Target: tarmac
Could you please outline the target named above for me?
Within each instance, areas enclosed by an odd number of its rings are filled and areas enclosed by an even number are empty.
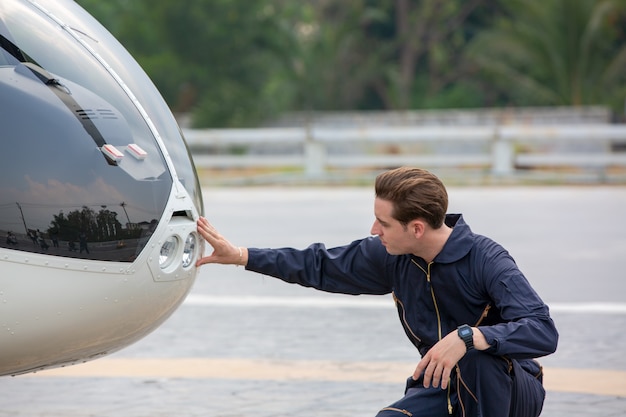
[[[210,265],[202,267],[188,299],[160,328],[142,340],[107,357],[83,364],[13,377],[0,377],[0,417],[175,416],[254,417],[323,417],[374,416],[378,410],[401,397],[405,382],[420,358],[403,333],[391,297],[351,296],[326,294],[258,275],[233,266]],[[546,399],[542,417],[626,416],[626,225],[621,221],[626,207],[626,186],[568,187],[450,187],[450,212],[461,212],[474,231],[489,236],[507,248],[548,306],[561,334],[557,353],[540,359],[545,371]],[[367,235],[373,219],[373,192],[370,188],[260,187],[256,188],[204,188],[205,214],[222,233],[237,245],[253,247],[304,246],[319,240],[332,247]]]

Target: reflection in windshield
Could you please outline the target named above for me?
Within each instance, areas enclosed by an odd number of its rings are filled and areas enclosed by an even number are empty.
[[[0,246],[25,251],[80,258],[132,262],[140,252],[162,217],[172,185],[172,178],[156,141],[142,116],[126,94],[103,67],[73,39],[59,30],[55,23],[27,4],[14,0],[3,0],[0,5],[0,128],[3,149],[0,154]]]
[[[9,248],[60,256],[81,257],[91,259],[132,262],[156,227],[157,220],[132,223],[127,213],[125,201],[118,205],[122,208],[109,209],[105,204],[97,211],[92,207],[85,206],[68,211],[60,210],[56,214],[49,210],[42,210],[37,204],[16,202],[12,208],[9,203],[3,204],[0,210],[4,232],[6,236],[5,240],[0,242],[0,246]],[[51,215],[52,219],[45,228],[38,228],[36,219],[46,215]],[[119,211],[123,212],[121,217]]]

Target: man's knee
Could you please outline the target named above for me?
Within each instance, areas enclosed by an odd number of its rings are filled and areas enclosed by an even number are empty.
[[[517,417],[535,417],[539,415],[545,397],[545,393],[540,380],[523,369],[518,362],[498,356],[489,355],[479,351],[470,351],[459,363],[460,374],[456,376],[462,379],[463,383],[459,393],[460,400],[468,411],[468,415],[499,415]]]
[[[389,406],[382,409],[375,417],[404,417],[408,416],[417,417],[434,417],[447,415],[448,391],[437,388],[424,388],[421,379],[416,381],[409,377],[407,383],[404,397]]]

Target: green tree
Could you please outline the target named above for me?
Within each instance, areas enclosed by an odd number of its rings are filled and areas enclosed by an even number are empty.
[[[110,29],[131,52],[151,77],[174,112],[193,112],[195,127],[221,127],[254,126],[287,110],[396,110],[422,108],[478,107],[498,105],[562,105],[607,104],[622,110],[626,93],[626,0],[317,0],[290,1],[286,0],[191,0],[183,2],[156,2],[145,0],[77,0]]]
[[[508,12],[495,23],[493,28],[480,34],[468,50],[468,56],[480,66],[486,79],[493,81],[506,101],[514,105],[576,105],[605,104],[617,109],[623,108],[626,93],[626,41],[624,30],[626,19],[626,9],[624,0],[546,0],[539,2],[519,0],[509,0],[503,3]]]
[[[393,1],[359,0],[309,1],[315,15],[305,25],[305,36],[301,36],[302,51],[297,82],[301,87],[299,101],[306,108],[329,110],[340,109],[403,109],[454,106],[472,106],[481,104],[482,95],[472,77],[474,67],[464,60],[463,50],[475,33],[476,26],[484,25],[498,9],[496,0],[397,0]]]
[[[297,110],[331,110],[352,108],[361,99],[365,70],[357,65],[362,62],[360,54],[359,22],[362,6],[360,1],[332,2],[303,1],[301,5],[301,14],[293,13],[292,30],[296,39],[296,46],[291,52],[290,83],[295,86],[295,95],[292,107]]]
[[[255,124],[282,111],[290,101],[290,89],[283,82],[289,69],[288,51],[292,46],[290,27],[283,21],[279,2],[268,0],[243,1],[231,0],[198,0],[179,2],[157,2],[145,0],[101,2],[93,0],[78,0],[81,4],[103,23],[126,47],[150,76],[174,112],[192,112],[195,126],[242,126]]]

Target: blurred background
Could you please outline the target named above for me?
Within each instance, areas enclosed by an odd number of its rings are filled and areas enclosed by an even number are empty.
[[[405,164],[427,166],[449,181],[503,181],[538,172],[531,180],[567,182],[624,182],[623,169],[626,165],[626,70],[626,0],[416,0],[252,0],[190,0],[186,2],[138,0],[77,0],[120,40],[148,73],[176,115],[192,149],[203,183],[301,181],[369,182],[372,170]]]
[[[529,2],[522,0],[297,0],[190,0],[185,2],[138,0],[77,0],[125,45],[154,81],[175,113],[190,115],[192,127],[258,127],[290,112],[327,111],[444,109],[540,106],[605,106],[614,118],[624,121],[626,83],[626,2],[618,0],[550,0]]]
[[[439,175],[449,187],[452,211],[463,212],[475,231],[495,238],[510,250],[535,287],[550,306],[561,335],[559,350],[545,359],[548,392],[543,416],[623,416],[626,409],[625,271],[626,233],[620,222],[626,200],[626,0],[107,0],[77,0],[119,39],[151,77],[179,121],[198,169],[209,218],[236,245],[301,247],[313,241],[342,244],[367,234],[373,218],[371,182],[379,171],[401,165],[424,166]],[[404,368],[387,383],[369,373],[366,380],[299,379],[251,372],[245,379],[220,373],[230,359],[246,366],[252,362],[287,360],[289,366],[307,370],[311,359],[336,360],[345,371],[355,364],[387,367],[396,360],[412,372],[416,353],[402,334],[392,302],[355,302],[251,274],[240,267],[204,266],[188,300],[162,327],[132,347],[92,363],[105,371],[81,365],[1,381],[4,395],[0,416],[207,416],[365,416],[396,399],[403,388]],[[204,377],[174,372],[184,358],[205,360]],[[144,361],[160,360],[144,374],[136,370]],[[559,378],[558,370],[576,371]],[[276,185],[316,185],[311,187],[281,187]]]

